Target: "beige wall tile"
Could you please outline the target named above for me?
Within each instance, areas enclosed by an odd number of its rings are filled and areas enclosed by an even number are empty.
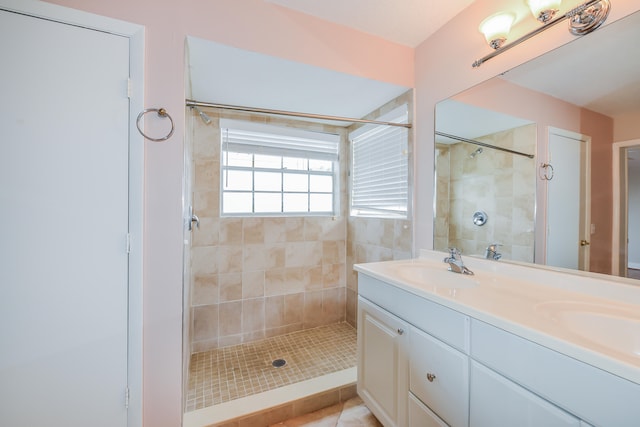
[[[265,298],[265,328],[269,329],[281,327],[285,325],[285,299],[283,295],[277,296],[271,296]]]
[[[219,301],[218,286],[218,276],[212,273],[211,275],[199,276],[194,277],[193,282],[192,306],[207,305],[215,304]]]
[[[218,276],[219,286],[219,296],[220,302],[225,302],[234,301],[242,299],[242,273],[231,273],[229,274],[221,274]]]
[[[219,224],[218,219],[213,218],[201,217],[200,220],[200,226],[198,229],[193,223],[193,229],[191,233],[192,241],[192,247],[207,246],[214,246],[218,244],[219,230]]]
[[[303,320],[304,302],[304,293],[300,293],[284,295],[284,324],[288,325],[293,324],[302,324]]]
[[[265,326],[265,298],[256,298],[254,299],[247,299],[242,301],[242,314],[243,318],[242,327],[243,334],[252,333],[257,331],[261,331],[263,335]]]
[[[305,293],[303,320],[303,328],[317,327],[323,324],[323,314],[322,310],[323,296],[323,291],[311,291]]]
[[[286,218],[285,223],[286,242],[298,242],[304,240],[304,218]]]
[[[219,214],[219,189],[215,188],[206,191],[202,190],[196,191],[193,194],[193,207],[194,211],[198,216],[205,217],[217,217]]]
[[[218,334],[220,339],[228,336],[240,334],[242,331],[242,301],[235,301],[233,302],[219,303],[219,325]]]
[[[265,269],[265,248],[264,244],[245,244],[243,247],[243,271],[256,271]]]
[[[241,273],[243,265],[243,246],[218,246],[218,272],[222,274],[229,273]]]
[[[256,271],[254,272],[244,272],[242,275],[242,298],[245,299],[251,298],[260,297],[264,296],[265,290],[265,271]]]
[[[218,255],[218,247],[207,246],[205,247],[194,247],[191,251],[191,270],[193,277],[206,276],[218,273],[218,265],[216,262]]]
[[[281,243],[287,241],[286,222],[286,218],[264,218],[264,243]]]
[[[281,295],[285,293],[285,269],[275,269],[271,270],[265,271],[265,296]]]
[[[323,266],[314,266],[312,267],[305,267],[305,274],[306,277],[305,282],[306,285],[305,290],[315,290],[322,289],[324,284],[324,271]]]
[[[285,267],[285,259],[286,247],[284,243],[275,243],[273,244],[265,244],[264,247],[265,254],[264,265],[265,269],[279,269]]]
[[[265,232],[264,225],[264,219],[260,218],[244,218],[243,223],[244,243],[249,244],[264,243],[264,236]]]
[[[210,305],[206,306],[201,306],[192,308],[193,318],[193,337],[195,341],[213,339],[218,337],[218,305]]]
[[[219,241],[221,245],[241,245],[243,242],[243,220],[240,218],[221,218],[219,228]]]

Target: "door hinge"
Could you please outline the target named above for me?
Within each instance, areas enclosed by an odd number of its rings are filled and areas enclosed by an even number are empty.
[[[129,387],[126,387],[125,392],[125,408],[127,409],[129,408],[130,396],[130,391]]]
[[[128,78],[127,81],[127,97],[130,98],[131,98],[132,90],[132,82],[131,78]]]
[[[131,234],[129,233],[127,233],[126,238],[126,251],[129,255],[131,252]]]

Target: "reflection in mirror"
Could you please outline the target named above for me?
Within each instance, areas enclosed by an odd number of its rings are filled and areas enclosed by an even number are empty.
[[[534,123],[507,115],[493,112],[452,100],[447,100],[437,106],[436,126],[439,133],[436,137],[436,174],[437,190],[435,203],[436,213],[434,249],[443,251],[450,247],[456,247],[466,254],[484,256],[490,245],[498,245],[493,258],[503,256],[507,259],[533,262],[534,250],[535,178],[535,162],[528,156],[515,153],[535,153],[536,129]],[[485,213],[484,221],[475,220]]]
[[[631,277],[640,265],[640,251],[634,250],[640,237],[627,231],[637,229],[640,213],[634,181],[640,175],[634,170],[635,164],[622,154],[619,164],[614,164],[613,146],[623,142],[625,147],[640,147],[640,61],[640,13],[635,13],[444,101],[436,105],[436,176],[434,236],[434,248],[440,251],[455,245],[468,255],[492,258],[496,248],[500,259],[530,262]],[[569,198],[574,199],[575,210],[559,228],[553,225],[554,217],[569,212]],[[474,224],[474,212],[487,212],[487,222],[481,226]],[[535,154],[535,160],[498,149],[507,148],[527,154]],[[563,238],[556,230],[565,231],[570,228],[573,234]],[[487,145],[479,145],[461,140],[470,139]],[[442,134],[454,135],[457,139],[445,138]],[[612,188],[618,180],[622,189]],[[612,240],[612,230],[620,237]]]

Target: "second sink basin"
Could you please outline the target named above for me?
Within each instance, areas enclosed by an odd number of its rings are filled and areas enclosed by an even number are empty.
[[[566,301],[552,301],[538,304],[535,311],[553,319],[560,326],[588,341],[614,350],[634,358],[640,358],[640,314],[632,310],[612,305]]]

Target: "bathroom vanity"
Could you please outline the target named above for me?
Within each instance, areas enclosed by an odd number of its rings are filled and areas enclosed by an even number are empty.
[[[477,259],[465,258],[465,265],[476,274],[465,275],[448,272],[441,252],[423,251],[418,259],[355,265],[358,275],[358,393],[384,426],[518,427],[587,426],[640,427],[640,287],[632,285],[633,281],[592,274],[586,274]]]

